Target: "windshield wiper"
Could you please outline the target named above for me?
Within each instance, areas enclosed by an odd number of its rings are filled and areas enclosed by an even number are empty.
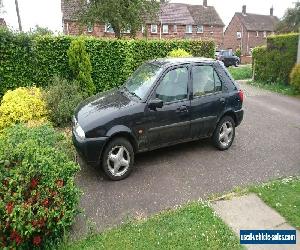
[[[125,86],[124,86],[121,88],[120,89],[121,92],[125,91],[134,96],[141,100],[141,97],[136,94],[135,92],[129,91],[129,89]]]

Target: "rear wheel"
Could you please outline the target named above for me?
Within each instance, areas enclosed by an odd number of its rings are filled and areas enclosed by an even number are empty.
[[[234,140],[235,136],[235,124],[233,119],[229,116],[226,116],[221,119],[216,128],[213,135],[213,144],[220,150],[226,150],[230,148]]]
[[[104,171],[106,176],[111,180],[116,181],[124,179],[128,177],[132,171],[133,167],[134,159],[134,153],[133,148],[131,144],[127,139],[123,138],[116,138],[109,142],[105,149],[103,153],[102,162],[102,168]]]

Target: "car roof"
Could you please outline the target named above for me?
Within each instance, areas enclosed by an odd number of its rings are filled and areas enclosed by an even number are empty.
[[[216,62],[216,60],[211,58],[197,57],[186,57],[182,58],[159,58],[154,60],[148,61],[161,67],[166,67],[179,65],[183,64],[200,63],[212,63]]]

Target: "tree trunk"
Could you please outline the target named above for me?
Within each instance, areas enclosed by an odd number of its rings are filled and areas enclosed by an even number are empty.
[[[20,15],[19,11],[18,0],[15,0],[15,5],[17,14],[19,27],[19,31],[22,31],[22,27]]]

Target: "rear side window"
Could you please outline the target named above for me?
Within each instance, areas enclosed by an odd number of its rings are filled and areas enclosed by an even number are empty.
[[[212,66],[206,65],[208,66],[193,66],[192,70],[193,80],[193,95],[194,97],[201,96],[212,93],[217,92],[222,90],[222,85],[221,81],[219,77]]]

